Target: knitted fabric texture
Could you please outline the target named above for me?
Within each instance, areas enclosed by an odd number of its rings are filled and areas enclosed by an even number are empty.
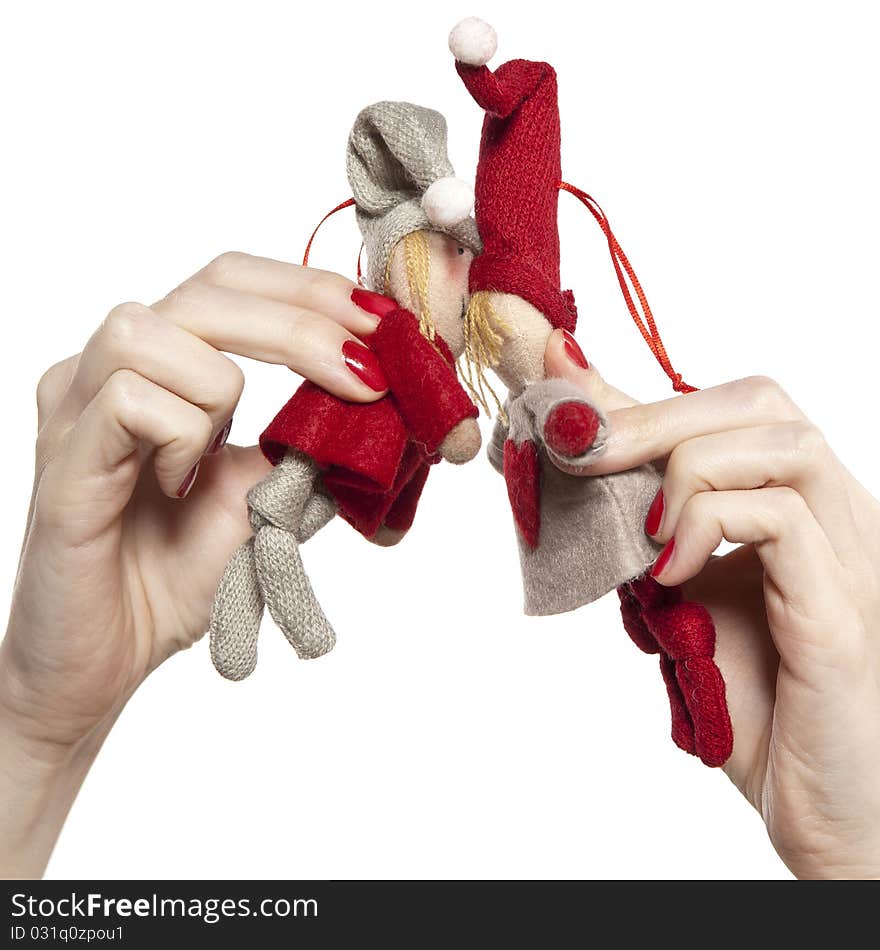
[[[387,262],[394,248],[404,235],[421,230],[433,230],[445,233],[478,255],[483,247],[472,216],[445,226],[429,220],[421,201],[428,188],[437,181],[455,175],[447,154],[447,124],[443,116],[434,110],[405,102],[382,101],[367,107],[358,114],[349,136],[346,159],[348,179],[356,202],[356,214],[368,256],[368,284],[383,293]]]
[[[660,655],[660,666],[670,705],[673,741],[682,749],[697,756],[709,767],[722,766],[730,756],[733,746],[733,731],[727,706],[725,685],[720,671],[714,661],[715,629],[710,613],[702,605],[685,601],[680,587],[665,588],[647,574],[620,587],[618,591],[624,627],[637,646],[645,652]]]
[[[305,572],[298,548],[335,515],[335,504],[316,489],[317,469],[311,460],[291,452],[260,482],[248,492],[248,507],[253,536],[240,546],[228,563],[215,596],[210,625],[210,650],[215,669],[230,680],[245,679],[256,667],[258,635],[265,605],[299,657],[304,659],[318,657],[332,649],[335,643],[335,635],[315,596]]]
[[[560,125],[555,71],[548,63],[514,60],[500,66],[494,73],[486,66],[473,67],[457,62],[456,68],[470,94],[485,111],[475,189],[476,197],[476,220],[485,251],[471,264],[470,288],[473,293],[482,290],[506,293],[521,297],[539,309],[553,326],[574,331],[577,313],[572,292],[560,290],[560,250],[557,224],[558,190],[561,178]]]
[[[369,341],[389,384],[388,395],[370,404],[346,402],[307,382],[302,385],[261,436],[260,444],[268,460],[276,464],[291,447],[315,460],[324,486],[337,503],[341,516],[369,539],[389,517],[389,527],[409,528],[430,466],[439,460],[436,451],[446,434],[462,420],[475,417],[478,411],[457,380],[452,355],[440,336],[429,342],[419,331],[417,319],[407,310],[398,309],[385,316]]]

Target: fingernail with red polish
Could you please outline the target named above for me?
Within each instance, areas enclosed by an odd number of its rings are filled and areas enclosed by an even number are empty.
[[[231,429],[233,419],[229,419],[218,433],[210,445],[207,450],[207,454],[215,454],[220,451],[227,442]]]
[[[381,319],[393,311],[399,308],[397,302],[390,298],[381,294],[357,287],[351,293],[351,299],[354,304],[364,311]]]
[[[189,492],[196,478],[199,467],[199,462],[188,473],[178,489],[176,494],[178,498],[184,498]]]
[[[589,369],[590,365],[584,355],[576,340],[570,332],[563,329],[563,337],[565,352],[570,361],[582,369]]]
[[[660,528],[663,517],[665,505],[665,500],[663,492],[661,488],[657,493],[650,507],[646,517],[645,526],[645,530],[648,535],[656,535]]]
[[[656,578],[666,569],[674,553],[675,540],[674,536],[665,546],[656,560],[650,571],[651,576]]]
[[[381,392],[389,387],[380,364],[374,353],[365,346],[352,340],[348,340],[343,344],[342,351],[344,360],[349,370],[360,379],[363,383],[374,391]]]

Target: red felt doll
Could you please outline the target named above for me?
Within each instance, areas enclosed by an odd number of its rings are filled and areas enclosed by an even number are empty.
[[[368,302],[382,310],[379,326],[367,341],[387,380],[388,394],[372,404],[347,403],[306,381],[262,434],[259,444],[275,469],[248,494],[253,536],[233,555],[218,589],[211,621],[211,652],[216,668],[229,679],[243,679],[255,667],[257,636],[264,604],[301,657],[317,657],[331,649],[336,639],[303,571],[298,546],[337,513],[368,539],[382,545],[397,543],[410,527],[431,465],[444,458],[457,464],[473,459],[481,446],[475,406],[457,379],[454,361],[464,347],[462,318],[467,306],[467,277],[470,260],[482,249],[471,212],[474,194],[454,174],[446,153],[446,124],[440,113],[407,103],[380,102],[361,111],[348,138],[347,171],[368,256],[368,281],[373,290],[392,295],[400,304],[367,295]]]
[[[505,477],[517,531],[527,614],[544,615],[573,610],[618,588],[626,630],[641,649],[658,655],[671,706],[674,742],[712,766],[721,765],[730,754],[733,739],[720,672],[714,662],[715,630],[707,610],[698,604],[684,602],[680,589],[663,588],[647,573],[660,547],[645,533],[646,516],[662,480],[653,464],[598,477],[568,474],[564,469],[587,466],[604,451],[608,424],[603,410],[568,381],[544,378],[544,351],[553,329],[573,332],[577,316],[572,293],[561,289],[557,205],[561,188],[578,194],[603,227],[628,304],[632,302],[623,271],[639,286],[600,209],[589,197],[562,182],[556,75],[549,63],[512,60],[491,71],[486,64],[495,53],[496,37],[489,25],[473,18],[460,23],[449,37],[458,73],[471,96],[485,112],[476,185],[476,218],[485,249],[470,270],[471,297],[466,322],[466,351],[478,374],[491,366],[510,391],[489,449],[490,459]],[[668,367],[680,392],[687,389]]]

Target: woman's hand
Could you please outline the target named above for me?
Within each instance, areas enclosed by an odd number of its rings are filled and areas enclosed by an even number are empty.
[[[773,844],[787,866],[799,877],[877,877],[880,869],[880,505],[846,470],[817,430],[776,383],[764,378],[745,379],[650,405],[639,405],[570,358],[562,332],[555,332],[546,353],[547,373],[572,380],[609,413],[608,449],[584,476],[624,470],[654,459],[666,461],[661,500],[655,505],[651,528],[656,539],[666,545],[655,566],[660,584],[685,586],[686,598],[703,603],[713,616],[717,632],[716,660],[724,676],[735,735],[734,751],[724,770],[764,818]],[[711,557],[722,538],[743,545],[725,557]]]
[[[357,339],[374,331],[378,319],[351,301],[354,284],[339,275],[230,252],[219,257],[151,308],[130,302],[114,308],[79,354],[49,369],[37,391],[39,423],[34,491],[7,634],[0,650],[0,777],[4,787],[4,817],[0,818],[0,872],[27,876],[40,873],[77,787],[118,712],[148,673],[173,653],[194,643],[207,629],[212,598],[227,558],[249,533],[244,494],[268,469],[258,448],[235,448],[224,445],[244,382],[241,370],[223,351],[287,366],[347,400],[370,401],[383,394],[381,371],[369,350]]]

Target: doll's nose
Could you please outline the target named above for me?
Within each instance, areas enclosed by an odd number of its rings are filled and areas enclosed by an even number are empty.
[[[600,423],[597,413],[587,404],[576,401],[565,401],[554,407],[547,417],[544,428],[544,438],[547,445],[558,455],[564,458],[576,458],[586,453],[592,445],[596,437]]]

